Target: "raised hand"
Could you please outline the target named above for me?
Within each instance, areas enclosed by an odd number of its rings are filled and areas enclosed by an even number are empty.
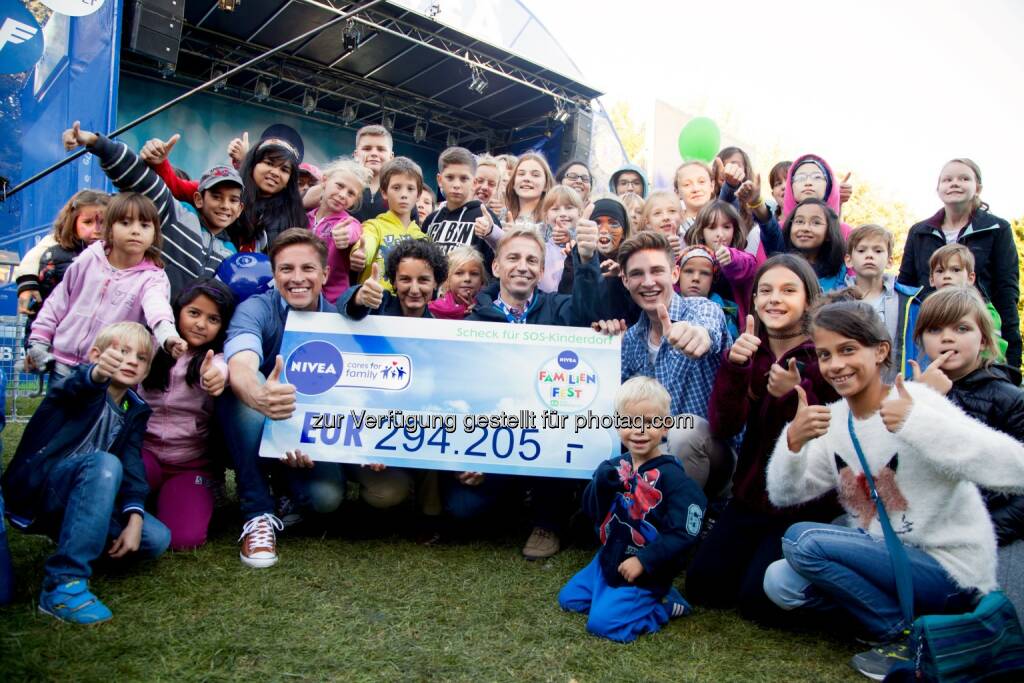
[[[242,138],[236,138],[232,139],[227,148],[228,155],[236,167],[240,166],[249,149],[249,142],[248,131],[242,133]]]
[[[598,239],[598,229],[596,223],[588,219],[579,219],[577,222],[576,237],[576,244],[580,257],[581,261],[587,261],[592,258],[597,249]]]
[[[200,376],[201,388],[210,395],[215,397],[223,393],[226,384],[224,375],[218,367],[213,363],[214,352],[211,348],[207,352],[199,371]]]
[[[475,236],[482,239],[490,235],[493,230],[493,220],[488,211],[484,210],[481,216],[474,221],[474,232]]]
[[[849,182],[852,172],[848,172],[844,177],[841,182],[839,190],[840,190],[840,204],[845,203],[852,197],[853,191],[853,185]]]
[[[795,453],[801,450],[806,443],[827,433],[831,417],[830,409],[826,406],[815,405],[809,406],[805,390],[798,384],[795,388],[798,396],[798,405],[796,415],[787,430],[787,445],[790,451]]]
[[[619,263],[613,259],[606,259],[600,263],[600,268],[601,272],[604,277],[617,278],[620,276],[621,269]]]
[[[166,340],[164,346],[165,350],[176,360],[178,359],[188,351],[188,343],[183,339],[177,335],[173,335]]]
[[[710,335],[705,328],[683,321],[672,323],[667,310],[664,304],[659,304],[658,313],[663,335],[671,345],[688,357],[695,359],[703,357],[711,347]]]
[[[95,366],[92,371],[92,379],[98,383],[106,382],[117,372],[124,360],[124,353],[115,345],[111,345],[102,351],[96,362]]]
[[[894,399],[888,399],[882,402],[879,411],[880,416],[887,430],[894,433],[898,431],[903,425],[913,406],[913,399],[905,387],[902,376],[897,375],[894,383],[898,397]]]
[[[797,362],[795,358],[790,358],[787,369],[783,369],[778,363],[773,363],[769,370],[767,392],[774,397],[779,398],[787,394],[800,383],[801,379],[800,371]]]
[[[923,373],[916,361],[910,360],[909,362],[912,367],[912,377],[913,381],[925,384],[933,389],[943,395],[947,395],[952,388],[953,384],[952,380],[948,377],[942,369],[942,366],[954,351],[949,350],[939,355],[928,367]]]
[[[735,162],[730,162],[724,165],[723,172],[723,177],[728,184],[734,187],[740,186],[746,178],[743,165]]]
[[[755,333],[755,321],[753,315],[748,315],[746,321],[746,326],[745,331],[734,343],[730,349],[728,357],[729,362],[736,365],[744,365],[750,362],[752,358],[761,344],[761,340]]]
[[[666,236],[669,242],[673,252],[673,256],[675,260],[678,260],[682,253],[683,249],[683,245],[678,233],[674,232]]]
[[[355,244],[349,254],[350,269],[360,273],[365,268],[366,262],[366,255],[364,242],[364,238],[360,237]]]
[[[719,246],[715,251],[715,258],[719,265],[723,267],[729,265],[732,261],[731,253],[728,247],[724,246]]]
[[[175,134],[167,140],[163,141],[158,138],[151,139],[147,141],[140,152],[140,158],[149,165],[154,166],[160,165],[168,158],[171,151],[180,139],[180,134]]]
[[[745,205],[749,206],[753,204],[757,204],[761,194],[761,177],[759,173],[753,179],[746,179],[740,186],[736,192],[737,198]]]
[[[614,336],[625,333],[628,328],[627,320],[621,319],[611,319],[607,320],[601,320],[593,322],[591,326],[594,331],[600,332],[609,336]]]
[[[331,231],[332,237],[335,247],[339,250],[344,250],[349,247],[350,231],[350,227],[355,220],[350,217],[335,224]]]
[[[370,278],[365,281],[359,288],[354,298],[356,304],[373,310],[379,308],[383,301],[383,296],[384,288],[380,281],[379,266],[376,262],[372,266]]]
[[[81,130],[80,121],[75,121],[70,129],[65,130],[62,136],[62,141],[66,151],[72,151],[79,146],[88,146],[93,144],[98,138],[97,134]]]
[[[296,393],[295,386],[280,381],[284,363],[282,355],[278,355],[273,369],[264,384],[260,386],[255,397],[255,406],[258,411],[268,417],[275,420],[283,420],[291,417],[295,409]]]

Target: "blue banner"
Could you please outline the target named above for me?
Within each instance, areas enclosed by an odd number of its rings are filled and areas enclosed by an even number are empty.
[[[59,135],[77,118],[86,130],[109,131],[115,127],[121,16],[120,4],[115,0],[45,0],[41,3],[18,0],[0,0],[0,68],[0,97],[3,103],[0,119],[0,173],[12,187],[66,156]],[[49,232],[58,210],[78,190],[88,188],[111,190],[111,186],[91,155],[87,155],[41,180],[0,204],[0,249],[24,253],[41,236]]]
[[[614,424],[613,398],[620,381],[620,338],[602,335],[583,328],[377,317],[353,323],[334,313],[289,313],[281,353],[285,360],[282,380],[297,387],[297,410],[289,420],[265,422],[260,455],[273,458],[298,449],[316,460],[446,470],[589,479],[599,462],[621,452]]]

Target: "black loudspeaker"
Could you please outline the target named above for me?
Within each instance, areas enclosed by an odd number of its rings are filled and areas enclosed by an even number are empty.
[[[576,159],[588,162],[590,156],[593,130],[593,112],[577,109],[570,120],[566,125],[563,134],[559,157],[559,166],[571,160]]]
[[[128,45],[129,49],[163,63],[176,64],[181,38],[185,0],[137,0],[133,3]]]

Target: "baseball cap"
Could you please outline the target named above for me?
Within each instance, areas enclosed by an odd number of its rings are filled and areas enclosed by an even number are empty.
[[[241,177],[235,169],[226,165],[218,165],[207,170],[200,179],[197,190],[201,193],[225,182],[230,182],[240,187],[244,187]]]

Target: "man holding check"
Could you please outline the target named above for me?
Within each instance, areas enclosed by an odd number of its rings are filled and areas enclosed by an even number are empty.
[[[484,294],[478,295],[478,305],[467,319],[480,321],[588,327],[597,319],[601,275],[597,252],[598,230],[595,222],[581,219],[577,224],[576,245],[571,254],[575,274],[572,295],[541,292],[537,287],[544,269],[545,245],[535,229],[508,225],[497,245],[492,269],[499,282],[499,294],[494,300]],[[537,478],[529,483],[533,491],[534,528],[522,552],[527,559],[542,559],[555,555],[560,548],[559,534],[568,517],[573,488],[579,483],[572,480]],[[494,502],[494,497],[481,487],[460,486],[450,491],[446,505],[449,509],[457,508],[469,516],[472,511],[478,513]],[[453,505],[452,497],[459,497],[459,505]],[[486,221],[490,218],[485,214],[477,221]]]
[[[258,568],[269,567],[277,562],[275,529],[283,529],[283,523],[275,514],[275,504],[270,488],[268,461],[260,458],[259,449],[265,419],[286,420],[294,413],[296,402],[296,386],[280,381],[284,363],[279,354],[289,311],[331,311],[335,309],[321,293],[327,277],[327,252],[322,241],[306,228],[289,228],[278,236],[269,251],[276,288],[247,299],[239,305],[229,325],[224,351],[229,367],[232,392],[225,392],[218,404],[218,412],[235,468],[237,489],[244,520],[240,558],[245,565]],[[296,448],[282,459],[293,468],[287,474],[293,498],[297,504],[318,513],[327,513],[336,510],[344,498],[344,481],[341,464],[312,461]]]

